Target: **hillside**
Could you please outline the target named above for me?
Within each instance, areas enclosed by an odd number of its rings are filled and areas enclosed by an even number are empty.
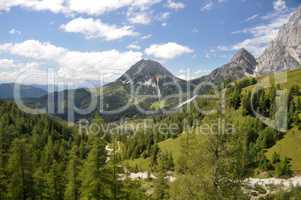
[[[89,118],[94,115],[94,113],[100,110],[103,118],[108,121],[114,121],[126,118],[145,116],[151,114],[158,114],[158,103],[160,108],[173,108],[180,103],[179,98],[176,96],[181,94],[181,99],[185,100],[187,97],[186,91],[194,88],[187,88],[187,82],[176,77],[172,74],[158,62],[151,60],[141,60],[133,66],[118,79],[99,88],[68,90],[53,93],[35,100],[33,104],[39,107],[46,107],[48,98],[55,100],[52,103],[56,110],[49,110],[49,113],[63,118],[67,120],[67,114],[68,106],[74,109],[72,103],[68,102],[68,94],[75,93],[75,105],[81,108],[85,108],[91,101],[91,96],[97,100],[97,108],[87,115],[82,115],[75,113],[75,120],[85,118]],[[174,94],[174,97],[169,97],[167,101],[163,103],[160,103],[160,99]],[[58,108],[61,108],[64,112],[57,112]],[[59,99],[59,95],[64,98]]]
[[[268,149],[266,155],[271,161],[274,153],[278,153],[281,157],[287,157],[291,159],[292,168],[293,170],[298,172],[299,174],[301,171],[301,156],[300,158],[301,152],[301,145],[300,147],[301,141],[301,131],[296,128],[294,128],[286,133],[283,139],[276,143],[272,148]]]
[[[22,98],[37,98],[47,95],[47,91],[38,87],[36,87],[28,85],[18,85],[20,86],[21,94],[20,94]],[[16,84],[10,83],[6,84],[0,84],[0,99],[13,99],[14,97],[14,89]]]
[[[255,68],[255,67],[257,63],[255,57],[245,49],[240,49],[239,51],[235,53],[229,63],[226,64],[214,70],[208,75],[195,79],[191,81],[192,83],[197,85],[203,82],[211,82],[216,84],[220,84],[226,82],[230,82],[241,79],[242,78],[249,75],[253,75]]]
[[[296,172],[300,172],[300,158],[301,150],[298,146],[301,141],[300,140],[301,133],[298,129],[296,124],[293,124],[289,131],[285,133],[281,133],[268,127],[263,123],[252,115],[252,113],[246,113],[245,109],[248,109],[248,104],[243,103],[243,99],[246,91],[250,91],[256,86],[254,85],[248,86],[248,79],[244,79],[237,81],[237,86],[241,85],[241,99],[239,103],[240,104],[239,108],[231,108],[231,100],[232,89],[230,87],[227,99],[228,105],[226,109],[226,121],[232,125],[233,123],[238,135],[243,138],[245,137],[253,143],[252,145],[257,145],[261,152],[267,152],[266,155],[270,161],[274,152],[278,152],[281,158],[291,158],[292,170]],[[168,138],[158,143],[158,146],[162,152],[167,154],[171,153],[175,163],[176,169],[183,158],[183,151],[185,152],[185,148],[183,149],[183,145],[185,145],[188,134],[184,131],[176,137]],[[297,85],[301,87],[299,79],[301,76],[301,69],[284,72],[279,72],[280,74],[287,73],[287,82],[280,84],[280,88],[289,90]],[[200,119],[202,123],[190,130],[190,133],[200,133],[199,130],[207,130],[206,127],[211,124],[213,126],[218,116],[215,114],[211,115],[208,115]],[[138,169],[149,170],[150,161],[149,158],[136,158],[138,159],[128,160],[127,163],[133,170],[137,165]],[[255,83],[260,84],[267,81],[271,82],[270,87],[275,86],[273,82],[274,75],[270,75],[268,76],[263,76],[258,78]],[[203,141],[207,140],[207,135],[201,133],[200,137],[195,137],[194,140]],[[206,105],[214,109],[214,104],[205,103],[200,105]],[[191,104],[186,105],[191,109],[195,104]],[[193,114],[193,108],[191,114],[195,116],[194,119],[197,119],[197,115]],[[202,99],[195,98],[196,101],[202,102]],[[266,110],[259,108],[259,113]],[[247,151],[255,151],[255,149],[250,149]],[[259,156],[263,156],[260,152]],[[268,91],[265,95],[269,94]],[[296,111],[297,114],[300,111]]]

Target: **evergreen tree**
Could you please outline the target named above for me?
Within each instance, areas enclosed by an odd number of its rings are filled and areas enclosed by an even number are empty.
[[[81,164],[80,166],[80,161],[78,155],[78,147],[76,146],[74,146],[71,151],[66,173],[66,177],[67,181],[66,188],[64,196],[64,200],[80,200],[80,182],[79,175]]]
[[[97,200],[106,199],[106,190],[105,179],[104,168],[106,157],[105,147],[103,142],[100,138],[96,137],[92,138],[94,139],[93,143],[89,152],[87,160],[84,162],[83,169],[80,176],[81,178],[81,198],[79,199],[88,200]]]
[[[25,139],[15,139],[12,145],[11,154],[8,165],[9,176],[8,193],[10,199],[15,200],[23,200],[34,199],[33,185],[32,162],[32,156],[31,147]]]
[[[165,200],[169,199],[168,191],[169,187],[166,178],[166,159],[162,158],[164,159],[161,158],[158,165],[159,171],[158,176],[154,183],[154,190],[153,199],[158,200]]]

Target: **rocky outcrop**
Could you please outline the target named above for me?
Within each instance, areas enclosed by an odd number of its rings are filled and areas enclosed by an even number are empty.
[[[301,7],[300,5],[290,18],[287,24],[286,24],[280,29],[276,38],[269,46],[264,52],[257,60],[258,64],[256,68],[256,73],[260,75],[280,71],[288,70],[293,69],[301,65]]]
[[[132,89],[139,92],[139,94],[148,95],[152,95],[156,94],[160,96],[164,96],[179,93],[179,87],[184,93],[187,89],[187,81],[180,79],[176,77],[158,62],[151,60],[145,60],[143,59],[134,65],[124,74],[115,82],[123,83],[121,84],[126,85],[131,85]]]
[[[222,83],[226,81],[232,81],[240,79],[246,76],[253,75],[255,68],[255,67],[257,63],[255,57],[245,49],[241,49],[233,56],[230,62],[226,64],[221,67],[216,69],[209,74],[209,75],[202,77],[198,79],[192,80],[193,85],[194,84],[198,84],[205,81],[210,82],[217,84]]]

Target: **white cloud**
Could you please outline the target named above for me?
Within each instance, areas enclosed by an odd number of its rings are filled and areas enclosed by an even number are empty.
[[[143,40],[147,40],[151,38],[152,36],[152,34],[147,34],[149,35],[145,35],[140,38]]]
[[[9,34],[13,35],[18,34],[16,35],[21,35],[21,31],[17,30],[13,28],[13,30],[12,28],[9,32]]]
[[[157,17],[157,19],[160,23],[161,21],[161,26],[165,27],[166,25],[167,27],[167,21],[169,18],[171,13],[169,12],[162,12],[164,13],[160,13]]]
[[[127,14],[129,22],[133,24],[141,24],[145,25],[151,23],[152,19],[152,18],[151,14],[147,12],[142,11],[140,12],[128,12],[128,14]]]
[[[54,59],[58,57],[66,51],[65,49],[61,47],[57,47],[47,42],[42,42],[34,40],[27,40],[21,43],[17,43],[13,44],[14,43],[9,43],[1,44],[0,47],[0,53],[3,52],[9,53],[15,55],[38,60],[49,60]]]
[[[95,80],[99,80],[101,74],[107,77],[107,82],[112,80],[138,61],[142,59],[142,53],[130,51],[124,52],[120,52],[113,49],[113,50],[98,52],[83,52],[73,51],[67,52],[64,56],[60,58],[58,62],[60,66],[58,73],[59,76],[69,79],[80,79]]]
[[[273,5],[274,10],[278,11],[282,11],[287,9],[287,8],[285,0],[274,0]]]
[[[167,20],[170,16],[170,12],[163,12],[165,13],[161,13],[158,18],[159,21],[163,21]]]
[[[82,17],[74,19],[66,24],[61,26],[61,29],[66,32],[80,33],[84,35],[87,39],[96,38],[100,38],[109,41],[120,39],[124,37],[130,36],[134,36],[138,35],[138,33],[133,31],[132,27],[130,26],[126,26],[118,27],[115,25],[111,25],[103,23],[101,20],[95,20],[92,18],[80,18]]]
[[[47,79],[47,75],[46,71],[42,69],[40,64],[35,62],[31,62],[27,63],[20,62],[16,63],[14,60],[8,59],[0,59],[0,72],[1,82],[15,82],[25,84],[39,84],[44,83]]]
[[[139,45],[135,44],[131,44],[127,46],[127,49],[138,50],[142,49],[141,48]]]
[[[276,38],[277,35],[280,28],[283,25],[288,21],[290,14],[290,13],[273,13],[271,14],[263,17],[264,20],[268,19],[268,22],[266,22],[262,25],[260,25],[253,27],[244,29],[240,31],[236,31],[235,33],[241,33],[248,34],[251,36],[250,37],[241,42],[238,43],[233,46],[233,50],[237,50],[241,48],[246,48],[256,56],[260,55],[271,41]]]
[[[0,44],[0,53],[16,56],[16,59],[21,59],[24,57],[30,60],[31,63],[36,63],[37,60],[43,62],[47,66],[53,66],[52,68],[58,76],[63,79],[71,79],[76,82],[78,79],[93,80],[98,80],[102,74],[106,77],[106,82],[111,80],[115,77],[126,71],[133,64],[142,59],[143,53],[131,51],[120,52],[114,49],[105,51],[86,52],[72,51],[62,47],[58,47],[49,43],[32,40],[28,40],[21,43],[10,43]],[[9,60],[1,60],[0,65],[6,64],[12,66],[20,66]],[[2,75],[5,71],[1,71]],[[20,68],[24,69],[26,68],[22,67]],[[31,71],[27,72],[31,74]]]
[[[17,68],[18,68],[18,64],[17,66],[14,62],[14,60],[8,59],[0,59],[0,69],[3,70],[11,70]]]
[[[178,11],[185,8],[185,4],[181,2],[177,2],[172,0],[168,0],[167,5],[167,7],[176,11]]]
[[[178,43],[168,42],[170,43],[160,44],[154,44],[149,47],[150,48],[145,49],[145,53],[150,56],[152,56],[156,58],[165,60],[172,59],[176,57],[180,56],[184,54],[192,53],[194,52],[191,48],[177,44]]]
[[[61,12],[66,13],[67,11],[64,5],[65,0],[3,0],[1,1],[0,2],[0,11],[8,11],[12,8],[15,7],[19,7],[33,10],[40,11],[46,10],[55,13],[59,13]]]
[[[107,12],[114,11],[122,8],[129,7],[133,7],[141,9],[145,9],[157,3],[161,2],[161,0],[0,0],[0,11],[8,11],[14,7],[19,7],[33,10],[38,11],[44,11],[42,10],[50,11],[54,13],[63,13],[68,15],[76,13],[81,14],[93,15],[95,16],[103,14]]]

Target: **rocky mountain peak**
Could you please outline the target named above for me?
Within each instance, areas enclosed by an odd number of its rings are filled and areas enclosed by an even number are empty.
[[[235,53],[231,60],[230,63],[241,64],[246,64],[251,66],[255,66],[257,62],[256,61],[255,57],[249,52],[245,49],[244,48],[240,49],[236,54]]]
[[[246,76],[247,75],[253,75],[255,68],[255,67],[257,63],[255,57],[245,49],[240,49],[239,51],[235,53],[230,62],[212,71],[209,75],[196,79],[192,80],[193,85],[194,84],[198,84],[204,81],[209,82],[211,82],[217,84],[223,83],[225,81],[232,81],[240,79]]]
[[[145,81],[156,78],[158,76],[164,77],[168,77],[173,78],[174,76],[164,67],[158,62],[157,61],[149,60],[142,59],[130,68],[125,74],[120,77],[120,80],[130,79],[134,81]]]
[[[287,23],[281,27],[276,38],[275,39],[258,59],[258,64],[256,70],[257,74],[265,74],[280,71],[293,69],[301,65],[301,4],[289,19]]]

